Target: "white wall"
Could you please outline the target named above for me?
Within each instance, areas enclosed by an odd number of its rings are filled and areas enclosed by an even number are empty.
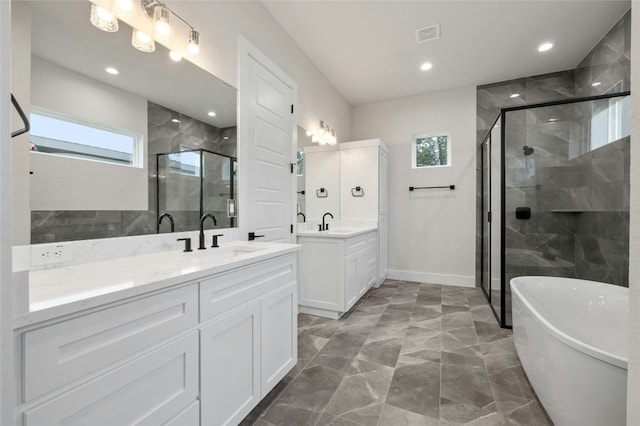
[[[31,51],[31,17],[29,7],[19,2],[12,2],[11,13],[11,36],[12,44],[11,48],[12,72],[11,89],[26,115],[29,116],[30,106],[30,73]],[[13,151],[13,181],[16,189],[13,193],[12,205],[13,219],[12,223],[14,244],[28,244],[30,240],[31,216],[29,212],[30,177],[28,173],[29,167],[29,134],[27,133],[12,139]],[[18,114],[13,111],[12,129],[22,128],[23,124]]]
[[[142,167],[138,168],[67,157],[42,154],[30,154],[30,168],[32,172],[30,205],[32,210],[148,210],[147,135],[147,101],[140,97],[90,78],[36,57],[32,57],[31,76],[31,106],[41,108],[49,112],[82,119],[112,128],[131,131],[143,136],[143,148],[140,153]]]
[[[381,138],[390,149],[389,277],[435,283],[471,286],[475,285],[475,231],[476,103],[476,87],[467,87],[458,89],[353,107],[352,139]],[[428,169],[411,169],[411,149],[412,135],[430,132],[448,132],[451,136],[452,166]],[[456,184],[456,190],[429,190],[409,192],[408,186],[436,186]]]
[[[632,118],[630,154],[631,181],[630,220],[629,297],[630,297],[629,352],[627,400],[627,425],[640,425],[640,145],[640,96],[633,94],[631,98],[632,106]],[[631,55],[631,85],[636,91],[640,86],[640,1],[634,0],[632,4]]]
[[[298,86],[297,123],[305,129],[313,130],[319,127],[319,121],[323,119],[336,130],[339,141],[348,141],[351,137],[351,107],[311,61],[268,12],[260,2],[250,1],[217,1],[183,2],[174,0],[166,2],[172,9],[200,31],[200,54],[190,59],[200,66],[233,86],[237,87],[238,62],[237,57],[238,35],[242,35],[253,44],[297,82]],[[309,30],[318,31],[319,28]]]

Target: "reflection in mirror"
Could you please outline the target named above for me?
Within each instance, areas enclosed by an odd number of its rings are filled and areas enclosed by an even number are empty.
[[[305,173],[304,156],[303,147],[314,145],[311,140],[311,136],[307,135],[307,131],[298,125],[297,134],[297,168],[296,166],[297,174],[297,219],[298,223],[306,221],[305,195],[304,191],[305,187]]]
[[[142,53],[131,46],[131,27],[121,21],[118,32],[108,33],[96,29],[89,21],[91,3],[87,1],[25,1],[31,12],[31,22],[20,23],[31,26],[31,116],[41,123],[32,134],[30,159],[31,243],[39,243],[136,235],[172,231],[168,220],[159,227],[158,220],[163,213],[169,213],[175,223],[175,231],[198,230],[200,214],[211,213],[217,218],[217,228],[237,226],[235,202],[238,188],[235,170],[237,93],[235,89],[185,59],[177,63],[169,59],[169,50],[157,42],[155,53]],[[179,151],[192,151],[181,155],[180,161],[166,159],[166,167],[158,172],[159,154],[175,153]],[[207,221],[205,229],[213,228],[213,221]],[[61,132],[60,126],[72,131]]]

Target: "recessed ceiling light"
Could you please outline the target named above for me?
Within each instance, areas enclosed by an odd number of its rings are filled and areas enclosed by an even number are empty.
[[[110,74],[114,75],[118,75],[119,73],[120,72],[116,69],[112,67],[107,67],[105,71]]]
[[[596,87],[602,84],[602,83],[598,81],[591,84],[593,85],[591,86]]]
[[[173,51],[170,51],[169,55],[171,59],[172,60],[176,62],[177,62],[181,61],[182,57],[180,54],[172,50]]]
[[[520,96],[520,94],[518,93],[514,93],[510,95],[510,98],[516,98]]]
[[[559,119],[557,118],[548,118],[550,119],[546,120],[546,122],[551,123],[559,121]]]
[[[175,119],[175,118],[171,120],[172,122],[176,123],[180,123],[180,120],[179,119]]]
[[[431,69],[432,69],[432,64],[427,62],[426,62],[422,64],[420,68],[423,71],[427,71]]]
[[[538,47],[538,51],[540,52],[544,52],[550,50],[554,46],[553,44],[549,42],[545,42]]]
[[[216,115],[216,113],[212,111],[209,111],[208,114],[208,116],[213,117],[217,116]]]
[[[224,136],[223,139],[223,140],[227,140],[230,138],[228,136]]]

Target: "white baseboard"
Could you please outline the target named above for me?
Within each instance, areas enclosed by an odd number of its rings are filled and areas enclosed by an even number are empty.
[[[443,274],[408,271],[389,269],[387,278],[391,279],[416,282],[437,284],[472,288],[475,287],[475,277],[469,276]]]

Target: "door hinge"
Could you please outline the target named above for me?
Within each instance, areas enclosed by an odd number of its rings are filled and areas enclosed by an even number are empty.
[[[291,104],[291,114],[295,113],[294,112],[294,106],[295,105]]]
[[[492,221],[492,216],[491,212],[487,212],[487,221],[490,222]]]
[[[294,226],[295,225],[291,224],[290,229],[290,233],[293,234],[294,230]]]
[[[294,169],[296,165],[296,163],[290,163],[290,171],[292,175],[294,173]]]

